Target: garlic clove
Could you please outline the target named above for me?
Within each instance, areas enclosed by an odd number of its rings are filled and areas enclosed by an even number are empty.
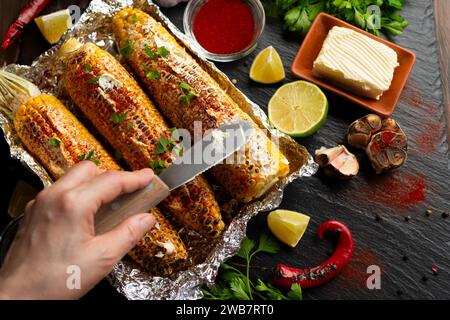
[[[326,175],[343,179],[347,179],[357,175],[359,171],[359,164],[357,160],[356,156],[349,152],[345,146],[341,145],[333,148],[328,149],[324,147],[321,148],[315,152],[315,160],[324,171]]]

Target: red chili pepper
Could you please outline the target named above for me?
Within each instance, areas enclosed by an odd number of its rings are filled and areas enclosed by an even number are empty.
[[[304,289],[319,286],[329,281],[339,274],[348,263],[353,254],[354,242],[350,231],[347,226],[340,222],[331,220],[323,223],[319,228],[318,233],[318,238],[323,239],[323,235],[327,232],[340,232],[339,241],[335,251],[334,252],[331,257],[318,266],[306,269],[301,269],[291,268],[281,264],[276,267],[275,274],[275,283],[279,286],[287,289],[291,288],[292,284],[297,283]]]
[[[6,33],[5,37],[1,46],[5,49],[12,45],[17,38],[22,34],[24,27],[29,23],[49,4],[50,0],[33,0],[22,8],[16,20],[9,28]]]

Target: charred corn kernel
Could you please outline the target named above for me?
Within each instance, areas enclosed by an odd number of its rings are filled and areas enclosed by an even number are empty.
[[[238,164],[218,165],[211,170],[212,174],[235,199],[245,203],[261,196],[277,181],[289,173],[289,164],[276,145],[269,140],[267,136],[205,70],[198,64],[163,26],[149,15],[139,10],[131,9],[123,9],[113,19],[113,31],[124,56],[145,85],[149,92],[161,111],[176,127],[189,129],[193,133],[195,121],[201,121],[203,130],[217,128],[227,122],[235,120],[247,120],[254,124],[255,130],[248,143],[245,152],[245,159]],[[151,76],[153,72],[158,72],[158,80]]]
[[[135,81],[113,56],[93,44],[88,43],[80,47],[74,44],[75,50],[71,50],[66,54],[62,53],[63,59],[67,67],[63,77],[65,86],[71,97],[87,117],[116,150],[120,151],[124,159],[134,171],[150,166],[156,171],[165,169],[173,163],[175,157],[172,148],[177,144],[172,139],[172,133],[162,116]],[[170,197],[163,202],[162,206],[182,224],[188,228],[208,237],[215,237],[219,236],[224,227],[220,211],[211,187],[204,178],[198,177],[191,182],[173,191]]]
[[[155,217],[156,222],[154,228],[148,232],[140,242],[128,253],[130,257],[147,270],[153,274],[164,276],[168,276],[179,270],[185,266],[188,256],[186,249],[183,243],[176,232],[156,207],[151,212]]]
[[[14,117],[14,125],[19,137],[26,148],[48,171],[54,179],[58,179],[71,167],[85,157],[98,164],[99,168],[107,170],[122,170],[100,144],[68,109],[55,97],[43,94],[30,99],[23,105],[19,107]],[[174,245],[171,253],[166,255],[161,259],[157,259],[151,267],[153,273],[166,275],[175,271],[177,267],[183,265],[187,257],[187,251],[177,233],[159,210],[153,208],[152,212],[158,222],[159,227],[148,232],[144,238],[133,250],[130,254],[144,261],[163,252],[157,245],[157,241],[162,243],[169,242]]]
[[[74,115],[56,98],[49,95],[43,94],[30,99],[24,104],[19,107],[14,116],[14,127],[20,139],[26,148],[46,169],[55,180],[61,176],[71,167],[82,160],[87,159],[93,161],[102,169],[110,169],[119,170],[120,168],[101,145],[88,131]]]

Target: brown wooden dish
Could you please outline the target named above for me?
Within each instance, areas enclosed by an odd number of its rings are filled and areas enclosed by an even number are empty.
[[[292,65],[291,69],[294,74],[299,77],[314,83],[336,94],[341,96],[378,114],[385,117],[389,117],[394,112],[402,91],[416,60],[416,55],[411,51],[364,31],[359,28],[345,22],[328,14],[322,13],[317,16],[301,46]],[[390,47],[397,53],[399,65],[394,72],[394,77],[389,90],[384,93],[379,100],[362,97],[333,85],[323,79],[318,78],[313,75],[313,63],[318,56],[325,40],[329,32],[334,26],[346,27],[363,34]]]

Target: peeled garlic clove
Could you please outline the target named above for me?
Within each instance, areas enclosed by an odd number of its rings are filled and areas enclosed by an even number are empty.
[[[340,145],[333,148],[328,149],[324,147],[318,150],[316,150],[314,159],[324,171],[326,175],[343,179],[347,179],[357,175],[359,170],[359,164],[355,155],[354,155],[347,150],[345,146]]]

